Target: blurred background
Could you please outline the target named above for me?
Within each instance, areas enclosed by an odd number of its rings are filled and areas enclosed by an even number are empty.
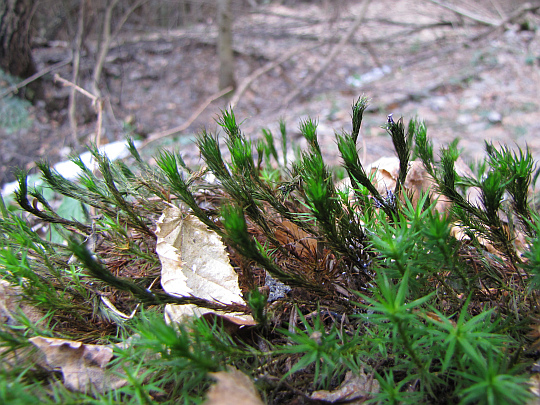
[[[320,141],[330,165],[340,165],[333,132],[350,129],[350,107],[361,94],[371,99],[359,140],[362,162],[368,164],[381,157],[394,155],[390,138],[381,127],[390,113],[407,121],[415,116],[425,121],[437,148],[459,137],[464,158],[471,162],[484,156],[484,140],[530,148],[536,159],[540,159],[540,3],[503,0],[458,1],[430,0],[275,0],[18,0],[1,4],[0,103],[0,185],[13,180],[13,168],[20,167],[33,171],[35,159],[48,159],[52,164],[82,151],[88,142],[107,144],[130,135],[142,142],[141,153],[150,160],[157,147],[181,149],[188,164],[199,165],[199,156],[193,141],[200,130],[217,131],[214,119],[219,111],[232,105],[246,135],[256,138],[262,135],[261,128],[268,128],[277,136],[279,119],[284,118],[291,138],[301,144],[297,122],[310,116],[318,120]]]

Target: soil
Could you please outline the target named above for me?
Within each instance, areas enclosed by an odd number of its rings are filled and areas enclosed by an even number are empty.
[[[381,0],[370,3],[363,23],[313,84],[302,86],[325,61],[361,12],[363,1],[331,2],[295,2],[294,6],[274,4],[265,5],[236,16],[234,27],[236,77],[238,84],[255,71],[295,48],[306,48],[254,80],[233,109],[246,134],[255,138],[261,135],[261,128],[267,127],[277,136],[279,119],[285,119],[290,140],[303,145],[298,129],[299,122],[309,116],[318,120],[320,142],[330,164],[339,165],[334,131],[350,130],[350,106],[360,95],[367,95],[372,101],[364,119],[359,145],[363,162],[368,164],[383,156],[393,155],[391,140],[382,127],[388,114],[408,120],[415,117],[425,120],[437,148],[459,137],[465,160],[473,161],[484,157],[484,141],[529,148],[536,159],[540,158],[540,117],[538,96],[540,92],[540,13],[538,9],[510,18],[522,3],[490,0],[483,2],[451,2],[457,10],[465,9],[474,19],[444,8],[430,1]],[[100,88],[105,98],[104,143],[121,139],[128,133],[140,139],[185,124],[207,98],[218,92],[218,62],[215,46],[216,28],[210,22],[176,30],[142,30],[126,26],[110,48]],[[46,98],[31,108],[32,126],[10,133],[0,128],[0,184],[13,180],[12,168],[17,167],[32,169],[36,159],[48,159],[53,163],[85,148],[74,144],[67,117],[67,96],[70,90],[55,82],[50,74],[43,79]],[[184,131],[149,144],[141,151],[149,160],[158,147],[181,149],[188,164],[201,164],[193,139],[202,128],[217,132],[216,115],[227,107],[230,98],[221,97],[210,104]],[[81,96],[77,99],[78,135],[81,144],[94,140],[96,117],[89,100]],[[55,42],[32,50],[39,70],[70,57],[70,43]],[[94,62],[96,44],[89,40],[81,62],[82,86],[88,89]],[[71,78],[71,66],[67,65],[54,72],[67,79]],[[287,105],[283,102],[300,85],[300,95]]]

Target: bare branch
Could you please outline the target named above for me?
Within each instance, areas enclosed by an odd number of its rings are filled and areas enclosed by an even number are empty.
[[[70,63],[72,62],[72,56],[64,60],[46,68],[38,72],[26,79],[15,85],[11,86],[0,94],[0,99],[12,93],[16,93],[20,89],[33,82],[43,76]]]
[[[73,55],[73,67],[71,80],[76,86],[79,78],[80,58],[80,54],[83,40],[85,12],[86,1],[81,1],[79,5],[79,11],[76,37],[74,42]],[[76,107],[76,89],[72,86],[69,97],[68,114],[69,122],[72,134],[72,138],[75,146],[79,145],[77,130]]]
[[[277,59],[268,63],[256,70],[242,81],[235,92],[230,102],[231,108],[235,107],[244,93],[254,81],[262,75],[278,66],[294,56],[313,49],[319,46],[321,46],[319,44],[306,47],[304,46],[295,48],[292,50],[284,54]]]
[[[507,18],[507,15],[502,8],[498,0],[490,0],[490,2],[501,18],[503,19]]]
[[[120,19],[120,20],[117,24],[116,28],[112,35],[113,38],[117,36],[131,14],[139,7],[145,3],[146,3],[150,0],[139,0],[128,9],[123,15]]]
[[[223,89],[218,92],[213,94],[203,101],[197,110],[190,116],[186,122],[179,126],[163,131],[155,133],[150,134],[149,137],[137,148],[141,149],[151,143],[159,139],[176,134],[177,133],[183,131],[189,127],[197,118],[212,102],[230,92],[234,89],[230,86]]]
[[[438,5],[455,13],[485,25],[494,26],[498,24],[498,21],[490,19],[455,5],[450,4],[443,0],[427,0],[432,3]]]
[[[535,6],[530,3],[523,3],[519,8],[514,11],[504,19],[499,22],[494,26],[489,28],[484,32],[472,38],[472,41],[476,41],[481,39],[487,36],[508,24],[513,22],[519,18],[524,14],[528,12],[535,12],[540,9],[540,5],[536,4]]]
[[[98,97],[81,87],[63,78],[57,74],[54,76],[54,80],[59,82],[66,86],[75,88],[78,91],[85,96],[91,99],[93,104],[97,101]]]
[[[99,82],[103,68],[106,56],[109,50],[111,39],[111,25],[112,13],[115,7],[119,0],[112,0],[107,7],[105,14],[103,25],[103,37],[102,42],[100,47],[93,74],[92,89],[93,93],[100,97],[101,94],[99,90]]]
[[[347,32],[336,45],[322,64],[314,73],[314,74],[308,77],[299,84],[296,88],[285,100],[283,104],[286,106],[290,104],[301,92],[305,88],[311,86],[315,81],[328,67],[334,60],[335,58],[358,29],[364,20],[371,0],[364,0],[363,6],[359,14]]]
[[[97,119],[95,141],[96,145],[99,146],[101,138],[102,131],[103,111],[103,100],[99,97],[91,93],[79,86],[63,78],[57,74],[54,76],[54,80],[60,82],[65,86],[69,86],[92,100],[92,105],[96,111],[97,115]]]

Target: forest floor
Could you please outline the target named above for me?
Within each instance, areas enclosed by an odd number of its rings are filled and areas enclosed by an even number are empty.
[[[363,1],[312,3],[296,3],[294,7],[272,4],[238,16],[234,24],[234,42],[237,84],[241,86],[249,75],[282,57],[283,62],[256,78],[239,98],[234,110],[247,136],[258,137],[265,126],[277,136],[279,119],[284,118],[291,138],[302,144],[297,123],[309,116],[318,120],[320,142],[330,164],[340,164],[333,132],[351,129],[350,107],[359,96],[365,95],[371,99],[359,139],[363,163],[369,164],[379,158],[393,154],[391,140],[382,127],[388,114],[408,120],[415,117],[425,120],[436,148],[459,137],[465,159],[471,161],[483,157],[485,140],[524,148],[527,144],[537,161],[540,156],[540,11],[519,13],[525,6],[516,1],[507,10],[494,0],[482,2],[453,2],[454,12],[429,1],[380,0],[369,4],[361,24],[334,56],[336,47],[362,14]],[[112,44],[104,68],[101,89],[105,98],[104,143],[122,139],[127,131],[144,140],[169,129],[188,125],[183,131],[146,145],[142,152],[149,159],[158,147],[181,149],[188,164],[199,165],[199,156],[193,141],[200,129],[217,130],[215,118],[220,109],[228,108],[231,98],[222,97],[212,102],[191,122],[190,118],[207,99],[218,92],[218,61],[215,48],[216,28],[211,24],[198,24],[179,30],[142,30],[126,25]],[[53,163],[64,159],[75,150],[66,111],[69,89],[54,81],[51,74],[44,77],[46,98],[31,109],[32,125],[11,133],[0,128],[0,184],[13,180],[12,170],[16,167],[32,169],[34,160],[46,158]],[[94,139],[96,117],[88,99],[79,97],[77,111],[79,140],[82,145]],[[33,49],[39,70],[70,57],[70,43],[56,42]],[[81,61],[82,86],[87,88],[95,60],[83,54]],[[67,65],[54,72],[67,79],[71,78],[71,66]],[[314,81],[312,76],[328,61],[328,65]],[[90,56],[95,46],[89,39],[87,46]],[[290,95],[296,91],[299,95],[291,100]]]

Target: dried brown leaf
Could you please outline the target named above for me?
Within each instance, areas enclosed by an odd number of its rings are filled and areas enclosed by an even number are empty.
[[[366,168],[366,172],[370,175],[374,175],[374,182],[377,189],[383,197],[387,195],[387,190],[394,191],[399,172],[399,159],[396,157],[383,157],[370,165]],[[414,161],[409,163],[409,168],[404,185],[407,192],[412,198],[412,202],[416,205],[421,192],[430,191],[433,198],[440,197],[432,190],[434,184],[433,180],[427,172],[420,161]],[[440,198],[435,208],[440,212],[445,212],[448,208],[448,204],[445,200]]]
[[[437,322],[442,323],[444,322],[442,318],[437,314],[433,312],[429,311],[424,313],[420,312],[418,312],[429,318]],[[449,320],[449,321],[454,327],[457,326],[456,322],[450,319]]]
[[[310,399],[318,400],[322,400],[329,403],[334,403],[343,401],[347,401],[347,404],[358,405],[363,404],[370,395],[379,391],[379,385],[378,381],[368,377],[366,374],[354,375],[351,371],[347,371],[344,382],[336,390],[332,391],[322,390],[313,392]]]
[[[214,373],[210,375],[218,381],[208,390],[207,399],[203,405],[264,405],[255,386],[249,377],[240,371],[233,367],[229,366],[227,372],[223,371]]]
[[[5,323],[11,323],[16,322],[15,315],[20,309],[30,321],[34,323],[39,321],[44,315],[43,313],[36,308],[24,302],[21,298],[23,293],[21,287],[15,286],[4,280],[0,280],[0,322]]]
[[[12,325],[17,323],[17,314],[21,312],[33,323],[39,325],[43,324],[43,320],[44,314],[33,306],[26,303],[22,299],[23,292],[21,288],[12,284],[5,280],[0,280],[0,323]],[[9,368],[19,363],[22,359],[32,355],[30,348],[27,347],[20,349],[9,351],[9,347],[0,347],[0,353],[2,356],[3,366]],[[35,363],[39,362],[31,360]]]
[[[207,228],[199,219],[192,215],[184,216],[181,210],[172,206],[166,209],[158,222],[156,233],[158,237],[156,251],[162,264],[161,282],[164,289],[168,293],[186,296],[190,295],[227,304],[244,302],[238,282],[238,275],[230,264],[228,255],[221,239],[215,232]],[[211,311],[191,305],[166,305],[165,316],[168,321],[179,322],[184,316],[201,315]],[[241,318],[246,315],[234,315]]]
[[[282,246],[287,245],[295,245],[299,255],[303,257],[311,257],[317,250],[317,239],[309,236],[309,234],[290,221],[285,219],[280,223],[281,227],[277,227],[275,230],[275,236]]]
[[[30,342],[40,349],[45,356],[47,364],[53,369],[62,371],[65,386],[69,389],[82,392],[88,392],[93,389],[103,393],[110,390],[119,388],[126,384],[126,380],[110,372],[107,367],[113,355],[113,350],[109,346],[85,344],[81,342],[62,339],[42,337],[37,336],[29,339]]]
[[[411,161],[404,185],[407,194],[412,197],[413,204],[417,203],[421,191],[430,193],[432,199],[438,199],[437,203],[435,207],[439,212],[443,213],[448,211],[450,207],[449,201],[443,196],[436,192],[434,182],[423,166],[421,161]],[[387,194],[387,191],[394,191],[399,172],[399,159],[396,157],[383,157],[365,168],[367,174],[374,177],[373,183],[379,192],[384,198]],[[460,157],[455,164],[455,169],[458,175],[463,176],[472,176],[473,174],[470,169]],[[478,203],[480,198],[480,193],[478,189],[474,188],[469,188],[467,198],[472,203]],[[347,178],[340,183],[340,188],[345,189],[350,187],[350,180]]]

